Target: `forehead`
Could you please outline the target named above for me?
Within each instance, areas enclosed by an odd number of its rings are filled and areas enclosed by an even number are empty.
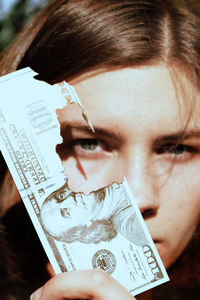
[[[186,120],[190,114],[193,103],[193,91],[191,86],[181,70],[176,72],[181,76],[173,77],[173,73],[164,65],[156,65],[154,66],[147,66],[135,68],[127,68],[111,71],[106,71],[102,72],[99,70],[93,73],[83,75],[70,82],[74,87],[91,119],[99,125],[105,118],[108,123],[121,122],[125,119],[134,117],[138,124],[146,119],[152,121],[159,117],[169,122],[173,122],[177,126],[182,126],[180,121]],[[196,123],[200,105],[199,102],[195,101],[196,105],[194,110],[193,119]],[[69,121],[76,117],[74,113],[71,113],[71,109],[68,117]],[[66,115],[61,113],[60,118],[61,122],[66,119]]]

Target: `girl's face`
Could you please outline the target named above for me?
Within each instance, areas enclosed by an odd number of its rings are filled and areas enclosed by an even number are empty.
[[[77,92],[88,115],[95,129],[95,134],[91,131],[86,123],[81,117],[76,105],[68,106],[59,112],[59,119],[64,143],[58,147],[58,152],[62,159],[66,173],[69,177],[69,185],[75,191],[89,192],[117,181],[122,181],[124,175],[127,179],[149,230],[164,263],[167,268],[173,263],[187,245],[197,225],[200,211],[200,138],[199,102],[196,106],[186,130],[184,137],[182,136],[189,114],[186,108],[186,99],[181,99],[181,94],[175,89],[168,71],[165,66],[158,65],[138,68],[127,68],[115,71],[101,73],[87,77],[80,77],[71,82]]]

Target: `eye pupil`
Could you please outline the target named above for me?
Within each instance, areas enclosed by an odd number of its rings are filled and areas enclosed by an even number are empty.
[[[88,150],[95,150],[98,145],[98,144],[97,140],[93,139],[83,139],[85,140],[80,140],[80,144],[83,149]]]

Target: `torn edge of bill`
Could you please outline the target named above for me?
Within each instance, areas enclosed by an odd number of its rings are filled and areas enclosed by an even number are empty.
[[[78,103],[82,111],[82,115],[85,121],[87,122],[93,133],[95,132],[94,128],[80,100],[74,88],[69,84],[65,81],[62,82],[57,84],[61,88],[61,92],[66,101],[70,103]]]
[[[65,81],[62,81],[62,82],[52,85],[52,87],[55,87],[60,89],[62,96],[66,101],[65,105],[73,103],[75,103],[79,104],[80,107],[82,112],[82,115],[84,119],[88,124],[93,133],[95,133],[95,131],[91,121],[87,113],[84,108],[82,103],[75,90],[70,84]],[[5,82],[8,80],[16,78],[20,75],[27,75],[33,77],[34,81],[35,79],[38,83],[42,81],[36,79],[34,78],[36,77],[34,76],[39,75],[29,67],[26,67],[26,68],[19,70],[1,77],[0,80],[1,83]],[[43,83],[48,85],[50,85],[43,81],[41,82]]]

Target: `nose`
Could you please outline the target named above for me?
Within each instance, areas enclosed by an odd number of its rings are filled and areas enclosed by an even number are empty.
[[[129,161],[127,168],[126,177],[135,199],[138,206],[142,214],[145,219],[152,216],[156,214],[159,208],[160,204],[159,194],[158,183],[159,178],[155,175],[153,166],[145,156],[144,154],[140,153],[139,154],[133,155]]]

